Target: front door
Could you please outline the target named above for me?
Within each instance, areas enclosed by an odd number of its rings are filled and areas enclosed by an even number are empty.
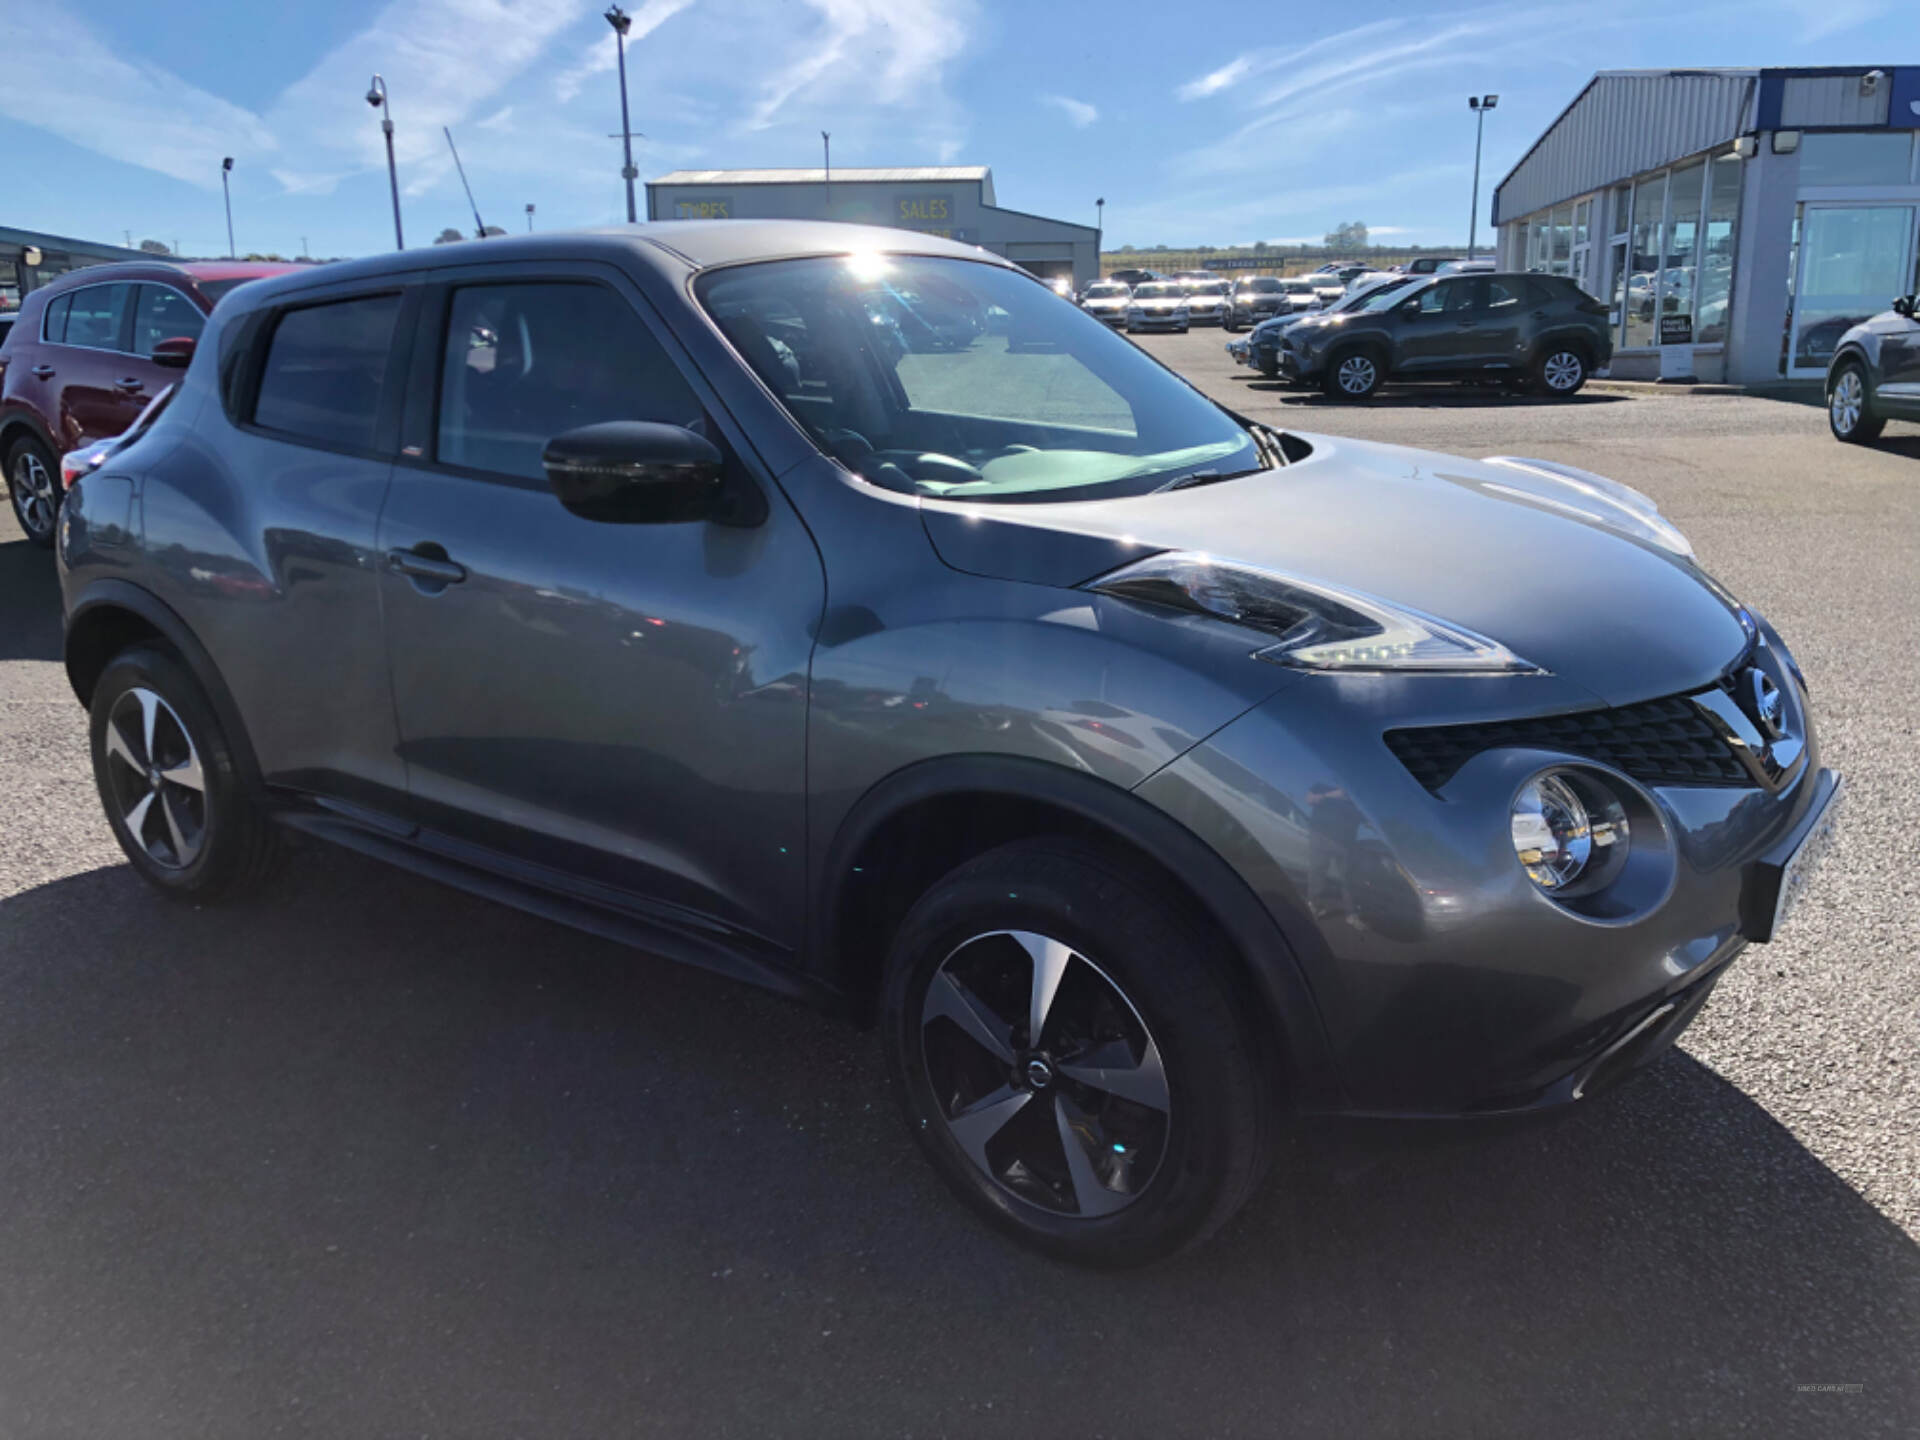
[[[1920,320],[1894,315],[1888,321],[1889,331],[1881,336],[1879,354],[1881,377],[1877,398],[1881,407],[1907,417],[1920,416]]]
[[[57,439],[63,448],[72,449],[122,433],[136,419],[150,397],[135,371],[133,357],[129,354],[134,286],[125,282],[82,287],[71,294],[61,344],[47,357],[57,371],[53,382],[60,397]]]
[[[1914,237],[1916,210],[1914,205],[1808,204],[1804,207],[1795,290],[1788,375],[1798,377],[1824,377],[1841,336],[1854,325],[1887,309],[1893,298],[1908,292],[1914,272]]]
[[[417,378],[402,455],[381,520],[384,607],[401,743],[415,819],[426,828],[573,881],[592,880],[667,918],[698,916],[791,948],[800,938],[804,892],[805,736],[811,635],[824,603],[823,571],[811,538],[775,487],[762,483],[767,512],[760,524],[628,524],[591,521],[564,509],[545,479],[540,453],[552,436],[596,421],[641,420],[698,428],[728,452],[738,483],[755,486],[708,397],[690,382],[644,303],[622,278],[596,267],[484,267],[444,272],[429,298],[416,355],[436,373]]]
[[[1471,276],[1438,280],[1395,310],[1399,357],[1395,372],[1409,376],[1436,376],[1454,372],[1469,363],[1467,357],[1479,354],[1479,317],[1475,315],[1474,296],[1476,282]]]

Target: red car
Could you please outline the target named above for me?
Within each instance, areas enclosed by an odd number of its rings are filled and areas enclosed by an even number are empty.
[[[173,262],[159,261],[84,267],[27,294],[0,349],[0,457],[17,521],[30,540],[51,547],[62,494],[59,459],[63,453],[122,433],[189,361],[208,314],[223,295],[249,280],[298,268],[284,263]]]

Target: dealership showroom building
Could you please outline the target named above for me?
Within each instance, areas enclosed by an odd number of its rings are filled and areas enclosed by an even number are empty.
[[[1100,232],[1095,228],[998,207],[990,169],[981,165],[888,168],[822,169],[683,170],[669,173],[647,184],[647,211],[649,220],[728,218],[822,219],[906,228],[973,244],[1013,261],[1045,280],[1067,279],[1077,291],[1098,278]]]
[[[1920,66],[1852,68],[1603,72],[1595,76],[1494,190],[1501,267],[1568,274],[1611,305],[1616,332],[1612,375],[1622,378],[1681,378],[1751,384],[1820,377],[1843,331],[1916,289],[1916,228],[1920,214]]]

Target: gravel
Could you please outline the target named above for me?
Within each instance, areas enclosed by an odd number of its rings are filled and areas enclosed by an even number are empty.
[[[468,898],[343,853],[310,848],[265,897],[214,911],[159,900],[119,860],[91,790],[81,713],[64,685],[51,564],[0,519],[0,1035],[0,1434],[28,1436],[505,1435],[1192,1435],[1729,1433],[1904,1436],[1920,1431],[1920,966],[1911,815],[1920,796],[1920,431],[1895,425],[1875,450],[1838,447],[1816,409],[1753,398],[1587,396],[1563,405],[1453,392],[1391,392],[1359,409],[1292,395],[1229,365],[1214,330],[1141,341],[1238,409],[1276,424],[1476,454],[1531,454],[1594,468],[1646,490],[1691,535],[1707,567],[1781,628],[1810,676],[1827,756],[1852,785],[1839,843],[1781,941],[1743,956],[1676,1052],[1631,1085],[1551,1124],[1402,1135],[1327,1126],[1297,1138],[1255,1204],[1207,1248],[1143,1274],[1069,1272],[1004,1246],[952,1203],[901,1133],[873,1038],[768,997]]]

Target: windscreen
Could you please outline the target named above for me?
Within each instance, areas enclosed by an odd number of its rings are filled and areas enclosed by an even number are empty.
[[[925,497],[979,501],[1062,501],[1139,494],[1200,472],[1234,474],[1262,468],[1253,438],[1219,408],[1110,328],[1015,270],[961,259],[863,254],[767,262],[712,271],[697,286],[698,297],[736,349],[824,450],[871,484]]]

